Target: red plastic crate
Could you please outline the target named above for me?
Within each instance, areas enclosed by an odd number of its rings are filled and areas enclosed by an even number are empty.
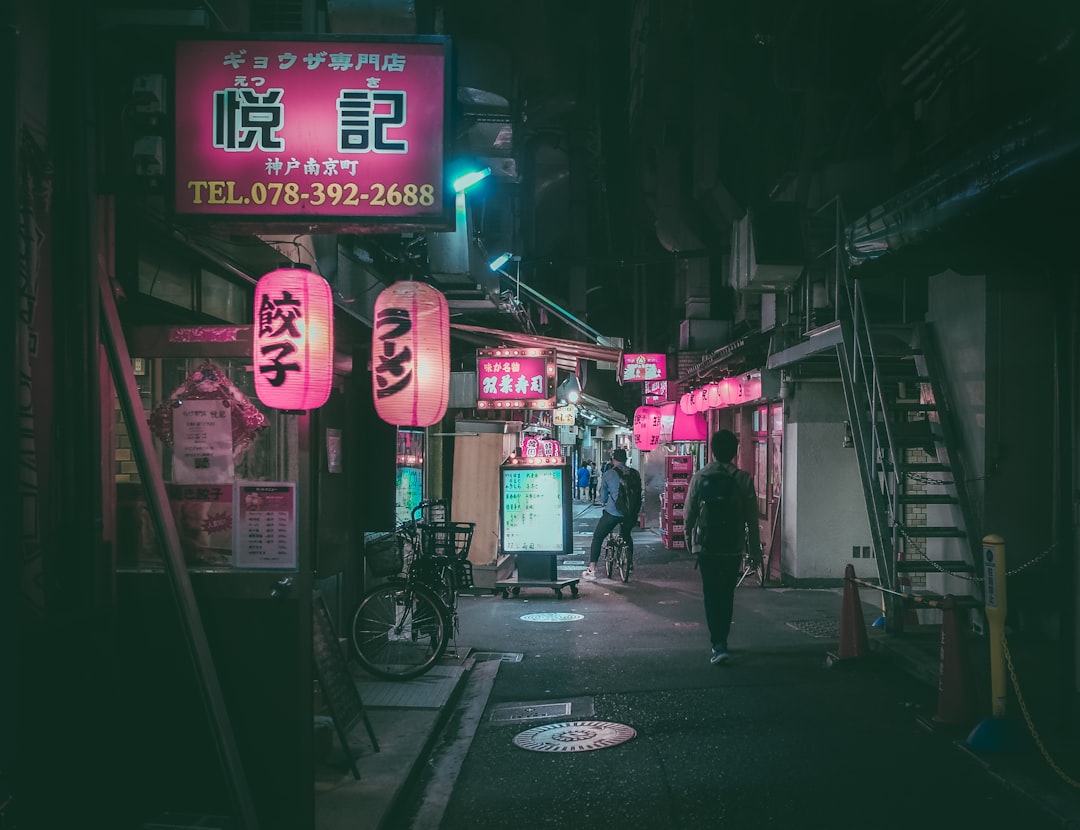
[[[681,455],[677,456],[668,456],[666,459],[666,475],[669,479],[674,475],[690,475],[693,471],[693,457],[688,455]]]
[[[668,520],[679,519],[681,520],[685,515],[685,508],[684,503],[680,502],[675,503],[669,503],[664,506],[664,514]]]
[[[676,502],[684,501],[688,490],[688,483],[678,483],[666,482],[665,487],[664,494],[668,497],[667,501]]]

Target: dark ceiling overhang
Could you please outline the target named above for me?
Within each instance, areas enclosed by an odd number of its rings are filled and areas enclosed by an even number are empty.
[[[1035,183],[1051,182],[1063,163],[1080,155],[1080,86],[1073,86],[973,147],[956,160],[851,223],[846,230],[845,248],[851,265],[858,266],[931,239],[961,219],[982,213],[997,204],[1031,192]],[[1055,189],[1059,189],[1061,205],[1071,201],[1073,185],[1069,177],[1058,176]]]

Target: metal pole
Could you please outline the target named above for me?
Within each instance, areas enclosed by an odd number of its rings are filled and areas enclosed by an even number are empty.
[[[152,442],[111,288],[103,271],[99,283],[103,338],[119,400],[130,435],[141,479],[145,483],[147,503],[159,539],[164,549],[164,565],[177,605],[220,759],[240,828],[258,830],[258,821],[197,604],[183,555],[177,530],[164,485],[160,463],[152,447]]]

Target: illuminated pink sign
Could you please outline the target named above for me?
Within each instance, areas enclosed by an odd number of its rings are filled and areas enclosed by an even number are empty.
[[[443,174],[449,45],[445,38],[430,36],[403,39],[217,40],[181,40],[176,48],[174,203],[176,214],[300,221],[447,225],[452,217]]]
[[[622,354],[622,382],[631,382],[657,381],[666,379],[666,354]]]
[[[501,348],[499,349],[477,349],[477,408],[524,408],[547,409],[554,407],[555,402],[554,383],[556,368],[556,352],[550,349]]]

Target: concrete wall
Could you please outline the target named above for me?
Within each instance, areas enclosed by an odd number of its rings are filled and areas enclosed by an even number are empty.
[[[852,558],[852,547],[872,549],[871,536],[855,450],[843,447],[847,414],[841,384],[837,382],[798,382],[793,398],[789,398],[785,439],[782,552],[785,583],[805,587],[840,584],[847,564],[854,564],[858,577],[877,576],[873,558]]]
[[[956,414],[954,424],[959,433],[968,477],[967,485],[974,512],[980,516],[983,512],[986,461],[987,397],[986,393],[987,309],[987,279],[981,275],[963,275],[948,271],[929,277],[927,323],[932,332],[946,375],[941,379]],[[926,576],[926,588],[936,593],[962,595],[980,593],[960,577],[929,572]],[[925,541],[925,553],[935,561],[971,558],[962,540],[946,539]],[[931,526],[963,526],[956,507],[928,505],[926,523]],[[927,493],[943,493],[946,488],[930,484]],[[980,538],[983,532],[980,528],[970,528],[969,532]]]

